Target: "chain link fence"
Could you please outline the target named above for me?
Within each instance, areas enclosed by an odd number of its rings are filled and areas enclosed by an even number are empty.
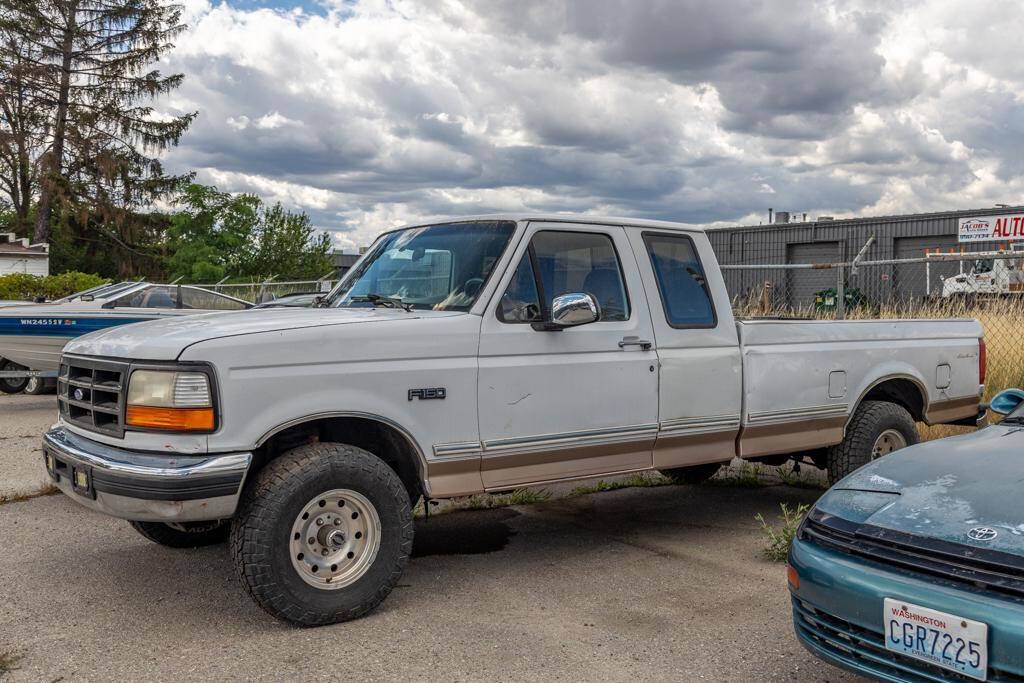
[[[871,241],[852,261],[833,263],[798,263],[734,264],[721,266],[736,315],[740,317],[787,317],[823,319],[962,318],[976,318],[984,325],[988,362],[986,397],[1010,386],[1024,386],[1024,347],[1019,343],[1024,322],[1024,251],[1000,250],[957,253],[929,251],[918,257],[881,260],[862,259]]]

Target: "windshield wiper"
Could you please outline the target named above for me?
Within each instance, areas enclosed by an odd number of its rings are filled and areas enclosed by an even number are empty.
[[[401,308],[409,313],[413,308],[412,304],[403,302],[401,298],[384,296],[372,293],[367,295],[355,296],[350,299],[351,302],[369,302],[378,307],[378,305],[390,308]]]

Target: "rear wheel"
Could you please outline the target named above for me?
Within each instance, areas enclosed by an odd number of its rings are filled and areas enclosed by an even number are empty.
[[[682,484],[697,485],[703,483],[713,477],[721,467],[721,463],[711,463],[682,468],[660,470],[661,474],[670,479],[676,484]]]
[[[415,532],[408,493],[397,475],[386,463],[367,451],[343,444],[319,443],[295,448],[267,465],[244,492],[239,511],[232,524],[230,546],[236,572],[252,598],[270,615],[296,624],[310,626],[347,621],[365,615],[387,597],[407,565]]]
[[[197,547],[220,543],[227,539],[229,531],[229,525],[224,519],[207,522],[195,522],[171,524],[156,522],[130,521],[131,526],[143,536],[154,543],[174,548],[182,548]]]
[[[14,394],[22,392],[29,382],[29,378],[0,378],[0,392],[8,394]],[[0,359],[0,371],[7,372],[24,371],[29,369],[25,367],[6,359]]]
[[[857,409],[848,427],[843,441],[828,450],[827,462],[829,483],[833,484],[855,470],[873,460],[920,441],[914,420],[908,411],[900,405],[884,401],[864,401]]]

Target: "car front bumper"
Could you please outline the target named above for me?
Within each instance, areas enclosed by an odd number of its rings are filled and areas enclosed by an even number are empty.
[[[884,649],[883,599],[893,598],[988,624],[988,681],[1024,681],[1024,601],[1008,596],[833,551],[797,538],[792,544],[789,561],[799,579],[799,588],[790,587],[795,631],[799,641],[816,656],[837,666],[881,681],[965,681],[966,677]]]
[[[178,522],[223,519],[234,515],[245,476],[252,459],[252,453],[209,454],[192,456],[173,453],[146,453],[117,448],[84,438],[58,425],[43,436],[43,453],[44,465],[56,485],[73,500],[91,509],[116,517],[138,521]]]

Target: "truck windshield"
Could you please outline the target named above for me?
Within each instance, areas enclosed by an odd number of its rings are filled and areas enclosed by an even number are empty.
[[[444,224],[400,230],[383,235],[357,267],[344,278],[329,296],[326,305],[332,307],[360,307],[380,305],[421,309],[455,311],[468,311],[475,301],[514,232],[515,224],[507,221],[481,221]]]

